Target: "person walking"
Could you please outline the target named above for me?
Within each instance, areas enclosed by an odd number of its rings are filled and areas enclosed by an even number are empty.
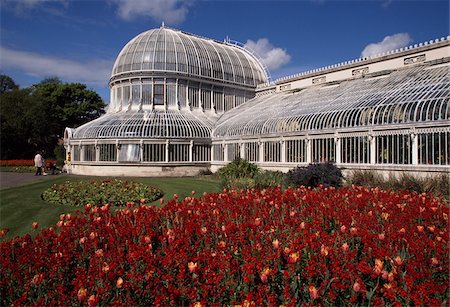
[[[36,166],[36,171],[35,176],[42,175],[42,169],[44,165],[43,164],[43,159],[40,153],[41,152],[37,152],[37,153],[34,158],[35,168]]]

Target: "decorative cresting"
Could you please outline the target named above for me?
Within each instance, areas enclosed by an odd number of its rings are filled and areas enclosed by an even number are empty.
[[[268,74],[263,66],[252,53],[237,45],[225,42],[220,42],[162,26],[161,28],[149,30],[140,34],[133,39],[122,49],[113,66],[111,82],[133,73],[138,73],[142,75],[150,75],[161,71],[203,79],[208,79],[223,83],[230,83],[253,88],[260,84],[268,81]]]
[[[450,89],[448,81],[450,77],[450,67],[448,63],[443,65],[425,64],[397,70],[381,78],[367,75],[363,78],[344,81],[338,84],[314,86],[293,93],[281,92],[257,97],[248,103],[226,113],[220,118],[213,131],[213,138],[257,137],[274,135],[278,136],[310,131],[320,131],[330,129],[354,129],[358,127],[364,127],[390,125],[401,125],[411,123],[427,123],[439,121],[444,122],[450,120]]]
[[[205,115],[200,113],[196,114],[187,112],[181,112],[177,110],[156,111],[152,111],[109,113],[76,129],[73,135],[73,139],[132,139],[136,138],[167,139],[210,139],[211,135],[212,123]]]

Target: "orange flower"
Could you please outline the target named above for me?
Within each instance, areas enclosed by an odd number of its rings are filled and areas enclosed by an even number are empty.
[[[191,273],[192,273],[196,271],[197,267],[198,266],[196,262],[195,263],[193,262],[189,262],[188,264],[188,268]]]
[[[123,282],[123,279],[120,277],[119,277],[116,282],[116,287],[118,288],[122,288],[124,280]]]
[[[326,257],[327,255],[328,257],[329,249],[329,248],[323,245],[321,247],[321,255]]]
[[[319,294],[317,289],[313,286],[312,285],[308,287],[309,291],[309,292],[312,299],[314,300],[318,298],[319,298]]]
[[[382,261],[379,259],[375,259],[375,265],[374,269],[373,269],[376,274],[379,275],[382,273],[383,269],[383,261]]]
[[[268,268],[266,268],[261,272],[260,277],[260,278],[263,283],[267,283],[268,282],[268,278],[270,274],[271,270]]]
[[[272,243],[273,247],[276,249],[280,248],[279,247],[279,242],[276,238]]]
[[[83,287],[79,289],[77,295],[78,300],[82,301],[86,300],[87,295],[87,291]]]
[[[299,258],[299,254],[297,253],[293,253],[289,255],[288,262],[291,263],[295,263],[297,262]]]
[[[108,264],[105,262],[103,262],[102,269],[103,272],[106,273],[108,272],[110,268]]]
[[[88,300],[88,303],[89,307],[94,307],[97,303],[97,299],[95,295],[91,295]]]
[[[37,286],[43,281],[43,274],[35,274],[35,275],[32,280],[32,283]]]
[[[399,256],[397,256],[394,260],[394,261],[397,266],[401,266],[403,263],[403,259]]]

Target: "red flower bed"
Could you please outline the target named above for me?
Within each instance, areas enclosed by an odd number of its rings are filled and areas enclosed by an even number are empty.
[[[0,160],[0,166],[34,166],[34,159],[16,159],[14,160]],[[46,162],[50,162],[55,163],[57,162],[54,160],[46,160]]]
[[[348,189],[299,189],[228,192],[204,195],[200,198],[172,199],[161,209],[143,206],[124,209],[112,212],[107,205],[100,208],[87,206],[85,212],[74,215],[63,215],[55,227],[38,232],[34,239],[29,235],[1,244],[1,305],[116,305],[277,305],[293,306],[303,303],[318,305],[449,305],[449,260],[448,203],[428,195],[387,192],[356,187]]]
[[[34,159],[17,159],[15,160],[0,160],[0,166],[34,166]]]

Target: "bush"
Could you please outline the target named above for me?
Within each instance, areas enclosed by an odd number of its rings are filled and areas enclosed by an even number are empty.
[[[260,170],[257,165],[244,159],[238,158],[233,161],[220,169],[219,169],[217,173],[220,178],[253,178]]]
[[[140,183],[115,179],[107,179],[103,180],[79,181],[67,181],[62,184],[54,184],[49,189],[45,190],[41,196],[43,200],[55,204],[61,204],[75,206],[83,206],[87,204],[96,205],[100,206],[105,204],[109,204],[113,206],[123,206],[129,203],[137,204],[148,203],[158,199],[163,196],[163,192],[156,188],[145,185]]]
[[[265,170],[267,171],[262,171],[256,174],[254,178],[255,184],[255,188],[260,189],[273,188],[279,186],[285,186],[285,174],[279,171],[271,171]]]
[[[305,167],[298,167],[292,170],[287,173],[287,180],[289,184],[296,186],[302,186],[316,187],[320,185],[327,187],[331,186],[336,187],[340,187],[342,183],[343,176],[341,170],[333,164],[329,162],[312,164]]]
[[[219,170],[217,174],[221,180],[221,187],[224,189],[234,190],[249,189],[262,189],[284,185],[284,176],[283,172],[262,170],[255,164],[243,159],[238,158]]]

